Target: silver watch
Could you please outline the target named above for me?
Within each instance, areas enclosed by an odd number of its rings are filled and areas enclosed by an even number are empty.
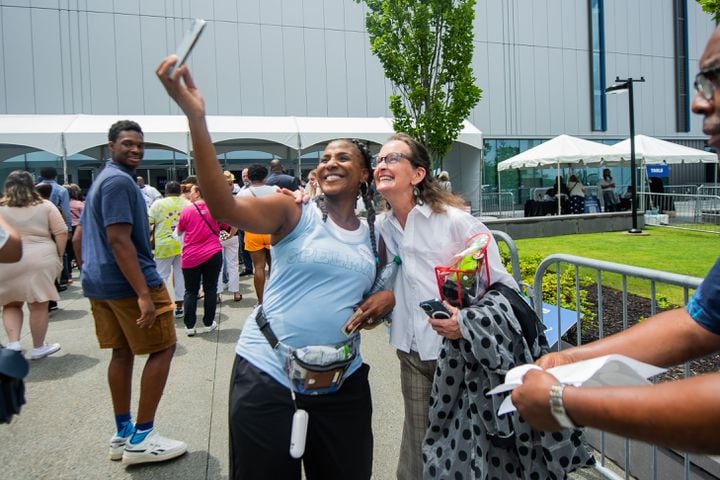
[[[568,416],[563,404],[563,392],[566,385],[557,383],[551,386],[549,398],[550,409],[551,413],[555,419],[562,428],[569,429],[578,428]]]

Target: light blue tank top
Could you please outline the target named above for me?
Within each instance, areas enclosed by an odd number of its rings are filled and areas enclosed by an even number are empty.
[[[319,209],[313,205],[305,205],[299,222],[290,234],[271,248],[271,274],[265,288],[263,309],[271,327],[280,342],[296,348],[308,345],[323,345],[336,344],[347,340],[341,329],[353,313],[353,307],[361,303],[364,293],[371,287],[375,274],[374,258],[366,224],[362,222],[359,229],[352,231],[340,229],[329,219],[323,223]],[[288,379],[278,357],[258,328],[254,310],[246,321],[236,347],[236,353],[284,385],[288,386]],[[359,354],[348,371],[348,376],[361,365],[362,361]]]

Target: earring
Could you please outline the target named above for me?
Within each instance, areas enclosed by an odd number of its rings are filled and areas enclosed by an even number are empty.
[[[421,206],[425,204],[420,194],[420,190],[416,185],[413,189],[413,194],[415,201],[416,205],[417,205]]]

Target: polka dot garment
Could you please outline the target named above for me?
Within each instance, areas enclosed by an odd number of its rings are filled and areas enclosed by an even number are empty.
[[[517,412],[499,417],[496,413],[503,399],[503,395],[485,396],[486,392],[503,382],[506,372],[515,366],[532,362],[548,350],[547,341],[542,333],[529,346],[523,336],[521,327],[507,298],[495,290],[490,290],[476,306],[462,310],[459,320],[464,339],[444,341],[438,360],[430,403],[429,427],[423,445],[424,479],[561,479],[578,467],[592,465],[594,460],[585,443],[581,430],[568,430],[558,433],[545,433],[534,430],[520,418]],[[545,329],[536,316],[534,320],[540,333]]]

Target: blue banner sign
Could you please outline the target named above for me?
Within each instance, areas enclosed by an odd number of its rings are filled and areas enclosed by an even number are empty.
[[[646,166],[647,172],[648,177],[660,177],[665,178],[669,177],[669,165],[650,165]]]

